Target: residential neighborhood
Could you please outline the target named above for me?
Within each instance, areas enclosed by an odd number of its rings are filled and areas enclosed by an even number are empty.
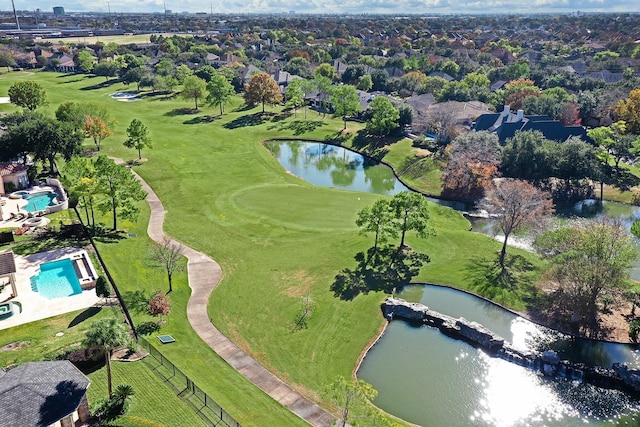
[[[0,12],[0,427],[27,426],[410,426],[520,426],[637,425],[640,421],[640,362],[636,356],[640,333],[640,19],[639,11],[441,14],[437,13],[268,13],[196,12],[116,12],[108,2],[106,12],[71,11],[70,6]]]

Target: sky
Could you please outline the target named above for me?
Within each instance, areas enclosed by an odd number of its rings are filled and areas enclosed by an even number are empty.
[[[175,13],[186,12],[209,12],[213,9],[213,13],[287,13],[291,11],[302,14],[307,13],[357,14],[365,13],[378,14],[448,14],[539,13],[596,12],[640,12],[640,0],[634,0],[243,0],[164,0],[167,9]],[[83,12],[88,11],[107,12],[110,8],[110,12],[160,12],[164,10],[163,0],[52,0],[20,0],[14,0],[16,9],[21,10],[33,10],[37,8],[46,11],[52,11],[52,6],[61,6],[70,12]],[[2,10],[10,10],[10,0],[4,0]]]

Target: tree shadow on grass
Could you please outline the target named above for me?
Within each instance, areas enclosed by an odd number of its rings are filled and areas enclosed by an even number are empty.
[[[150,296],[141,290],[136,291],[131,291],[123,293],[123,299],[124,299],[129,310],[135,313],[140,314],[147,312]]]
[[[81,313],[79,314],[69,323],[68,328],[71,328],[98,314],[103,309],[100,307],[89,307]]]
[[[381,248],[369,248],[366,253],[362,252],[357,253],[354,258],[358,264],[355,269],[346,268],[337,274],[330,288],[334,292],[334,296],[344,300],[351,300],[361,293],[365,294],[371,291],[381,291],[390,294],[397,288],[409,284],[412,278],[418,274],[422,266],[430,261],[428,255],[413,251],[408,247],[401,248],[391,245]]]
[[[303,134],[311,132],[321,127],[326,125],[326,123],[322,121],[310,120],[294,120],[289,122],[285,122],[269,126],[267,129],[270,130],[276,130],[280,131],[291,130],[295,136],[303,135]]]
[[[113,230],[105,228],[99,225],[96,226],[94,240],[103,243],[116,243],[128,237],[126,232],[121,230]]]
[[[164,112],[164,116],[172,117],[182,115],[186,115],[195,114],[199,111],[192,108],[179,108],[171,110],[165,113]]]
[[[288,118],[292,115],[290,111],[281,111],[280,113],[276,113],[272,115],[271,120],[273,122],[279,122]]]
[[[223,125],[225,129],[234,129],[252,126],[256,126],[260,125],[264,123],[268,117],[268,113],[262,114],[264,113],[259,112],[239,117]]]
[[[183,120],[183,124],[195,124],[210,123],[220,118],[220,116],[203,115],[203,116],[194,117],[194,118],[184,121]]]
[[[242,112],[251,110],[256,107],[253,105],[248,105],[244,104],[246,105],[242,105],[237,108],[232,111],[234,112]]]
[[[465,269],[466,273],[466,280],[469,285],[469,289],[482,296],[502,304],[508,304],[512,301],[523,300],[529,305],[539,298],[534,282],[534,277],[537,272],[537,268],[521,255],[507,255],[504,271],[500,265],[499,255],[494,258],[477,257],[470,260]]]
[[[81,90],[93,90],[106,88],[111,86],[119,82],[119,79],[117,79],[113,78],[113,79],[96,84],[88,86],[81,88]]]

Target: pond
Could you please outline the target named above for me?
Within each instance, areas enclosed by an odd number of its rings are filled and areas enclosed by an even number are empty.
[[[426,426],[555,426],[604,425],[626,413],[636,411],[640,408],[637,400],[622,392],[602,389],[576,381],[546,378],[541,374],[500,359],[493,358],[465,343],[445,336],[436,329],[425,326],[415,326],[403,321],[392,321],[379,341],[366,356],[358,372],[358,377],[372,384],[380,392],[374,404],[388,412],[414,423]],[[500,335],[521,349],[554,348],[561,358],[609,367],[615,362],[625,362],[631,367],[640,367],[640,356],[634,346],[581,340],[564,340],[554,332],[536,325],[484,300],[454,289],[431,286],[409,286],[397,296],[409,301],[421,303],[438,312],[479,322]]]
[[[608,425],[622,415],[640,410],[640,405],[635,398],[618,391],[601,389],[576,381],[547,379],[538,373],[500,359],[495,359],[463,342],[447,337],[435,329],[424,326],[417,327],[402,321],[392,321],[385,334],[365,358],[358,372],[358,377],[370,382],[380,392],[375,404],[390,413],[414,423],[426,426],[551,426]],[[640,368],[640,356],[633,346],[581,340],[566,340],[549,330],[535,325],[511,313],[481,299],[453,289],[427,286],[409,286],[398,297],[424,304],[430,308],[445,314],[477,321],[523,350],[542,343],[557,351],[563,359],[610,367],[613,362],[623,362],[631,367]],[[391,169],[345,149],[320,143],[288,141],[267,143],[266,146],[289,172],[316,185],[382,194],[393,194],[408,189],[395,178]],[[606,203],[599,213],[584,212],[581,204],[557,217],[560,222],[576,216],[607,216],[620,218],[629,228],[633,219],[640,217],[640,209],[617,203]],[[474,230],[493,236],[495,227],[491,221],[471,218]],[[461,210],[465,209],[464,204],[428,199],[433,202]],[[640,276],[640,268],[633,273]]]

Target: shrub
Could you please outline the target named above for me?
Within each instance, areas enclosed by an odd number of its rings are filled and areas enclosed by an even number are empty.
[[[633,204],[631,205],[640,206],[640,191],[636,190],[633,190],[632,193],[632,198],[631,202]]]
[[[151,334],[159,331],[161,326],[159,322],[150,321],[148,322],[144,322],[138,325],[137,329],[137,333],[140,335],[149,335]]]
[[[160,291],[156,291],[149,301],[147,311],[151,316],[169,315],[171,307],[171,303],[166,294]]]
[[[97,296],[106,298],[110,296],[111,294],[111,289],[110,285],[103,275],[99,275],[96,281],[96,288],[95,286]]]
[[[101,402],[94,414],[102,421],[110,422],[124,415],[129,411],[130,399],[134,393],[133,388],[129,385],[118,385],[114,391],[112,397],[107,400]]]
[[[633,235],[640,238],[640,221],[634,221],[631,227],[631,230],[630,230]]]

